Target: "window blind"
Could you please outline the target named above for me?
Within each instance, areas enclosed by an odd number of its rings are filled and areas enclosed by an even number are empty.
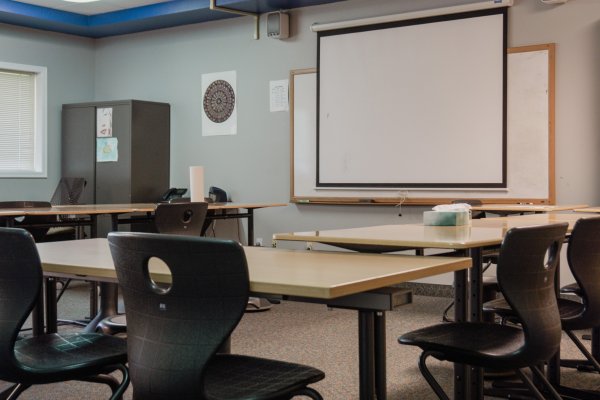
[[[32,72],[24,72],[5,70],[0,69],[0,171],[30,171],[35,169],[35,112],[36,96],[35,89],[35,82],[36,74]]]

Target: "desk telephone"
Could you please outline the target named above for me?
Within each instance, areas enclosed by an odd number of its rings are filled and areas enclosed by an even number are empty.
[[[211,186],[209,189],[209,194],[208,198],[212,202],[227,202],[228,198],[227,193],[222,189],[217,187]],[[169,188],[161,197],[161,201],[167,202],[173,199],[181,198],[188,190],[185,188]]]
[[[180,198],[187,192],[187,188],[170,188],[161,196],[161,200],[164,201],[168,201],[176,198]]]

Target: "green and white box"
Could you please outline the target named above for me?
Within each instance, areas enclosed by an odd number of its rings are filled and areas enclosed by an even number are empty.
[[[435,226],[455,226],[468,225],[470,221],[470,213],[467,209],[463,211],[425,211],[423,215],[423,221],[424,225]]]

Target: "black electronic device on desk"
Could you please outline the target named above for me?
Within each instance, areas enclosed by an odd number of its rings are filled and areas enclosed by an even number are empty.
[[[222,189],[217,187],[211,186],[209,189],[209,198],[214,202],[219,203],[224,202],[228,202],[228,197],[226,192]]]
[[[187,188],[169,188],[161,197],[161,201],[167,202],[173,199],[180,198],[187,192]]]

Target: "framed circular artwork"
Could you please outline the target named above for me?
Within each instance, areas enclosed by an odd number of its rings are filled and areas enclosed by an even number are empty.
[[[203,108],[206,115],[213,123],[223,123],[232,115],[235,105],[235,92],[231,85],[226,80],[214,80],[207,88],[204,94],[203,103]]]

